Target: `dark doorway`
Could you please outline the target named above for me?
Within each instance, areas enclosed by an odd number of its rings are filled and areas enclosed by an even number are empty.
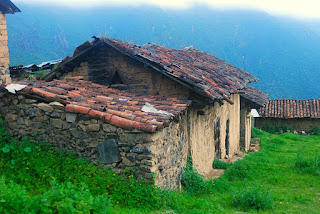
[[[226,136],[225,141],[226,155],[230,156],[229,155],[229,120],[227,120],[226,125]]]
[[[214,135],[215,151],[215,158],[220,159],[220,118],[217,118],[214,125]]]

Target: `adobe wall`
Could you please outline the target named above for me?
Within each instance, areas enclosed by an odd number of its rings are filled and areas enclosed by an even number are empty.
[[[305,131],[307,132],[314,127],[319,127],[320,129],[320,119],[313,119],[309,118],[299,119],[283,119],[269,118],[265,118],[259,117],[254,119],[255,121],[255,127],[261,129],[266,126],[286,127],[289,127],[297,131]]]
[[[180,123],[172,122],[169,127],[155,133],[148,133],[134,130],[130,131],[119,128],[95,119],[91,119],[81,114],[65,113],[65,106],[57,102],[47,103],[43,103],[36,100],[27,98],[21,95],[17,96],[6,93],[2,97],[0,92],[0,118],[4,119],[5,124],[7,131],[15,137],[32,137],[36,133],[35,140],[48,142],[59,148],[64,148],[70,151],[77,152],[79,156],[86,157],[92,162],[115,169],[116,171],[123,172],[125,168],[135,169],[134,175],[137,177],[143,177],[150,180],[154,178],[157,185],[164,188],[177,189],[180,185],[182,169],[185,167],[187,156],[187,147],[183,137]]]
[[[242,100],[241,101],[240,120],[240,147],[246,151],[249,151],[251,138],[251,126],[252,122],[251,113],[251,109],[245,104],[247,103]]]
[[[189,89],[182,85],[156,71],[152,68],[144,65],[144,64],[133,59],[108,46],[106,44],[102,47],[96,48],[93,52],[85,53],[86,57],[81,58],[76,60],[80,61],[73,70],[74,71],[65,74],[62,78],[66,78],[69,76],[84,76],[86,80],[92,81],[96,83],[107,85],[118,83],[112,83],[115,72],[118,72],[120,77],[125,85],[127,85],[130,92],[140,95],[150,94],[151,95],[161,95],[171,97],[176,97],[180,99],[187,98],[189,95]]]
[[[1,14],[0,12],[0,85],[3,83],[11,83],[11,81],[9,69],[9,60],[8,43],[8,39],[6,23],[6,19],[5,14]]]
[[[240,98],[237,93],[229,98],[235,103],[232,105],[223,100],[223,104],[216,102],[212,105],[208,105],[204,108],[200,110],[194,109],[190,109],[185,116],[184,131],[185,129],[185,138],[189,147],[188,152],[192,157],[194,169],[197,169],[200,174],[206,175],[212,168],[212,163],[215,157],[215,140],[218,137],[220,148],[218,152],[218,158],[222,159],[229,158],[240,151],[239,140],[240,142]],[[227,120],[229,120],[229,132],[228,136],[229,146],[229,156],[226,153]],[[215,136],[215,124],[219,117],[219,130],[220,128],[219,137]]]

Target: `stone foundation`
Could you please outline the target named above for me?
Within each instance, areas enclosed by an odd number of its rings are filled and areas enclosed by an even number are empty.
[[[57,147],[76,152],[82,157],[85,157],[94,163],[109,167],[121,172],[128,168],[133,169],[135,177],[143,177],[149,180],[155,178],[155,183],[161,187],[166,188],[175,189],[179,187],[181,179],[182,168],[186,165],[187,154],[186,150],[187,146],[183,138],[181,123],[172,122],[168,127],[161,131],[154,133],[149,133],[138,131],[130,131],[119,128],[95,119],[91,119],[80,114],[68,113],[65,112],[65,106],[57,102],[43,103],[33,99],[30,99],[21,95],[17,96],[6,93],[0,97],[0,117],[4,119],[5,124],[7,131],[15,137],[30,137],[35,134],[35,140],[48,142]]]

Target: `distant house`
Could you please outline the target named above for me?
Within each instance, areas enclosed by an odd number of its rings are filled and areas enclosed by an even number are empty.
[[[10,102],[22,102],[23,109],[20,114],[4,112],[9,129],[15,134],[32,132],[32,127],[26,130],[24,118],[31,114],[33,118],[27,120],[29,125],[38,127],[45,118],[51,122],[39,128],[39,135],[70,149],[88,155],[91,160],[99,160],[120,171],[130,167],[135,169],[137,174],[146,177],[152,177],[151,173],[156,173],[156,184],[168,188],[175,188],[180,183],[182,170],[186,163],[187,156],[192,156],[194,168],[205,176],[210,172],[214,158],[228,159],[240,153],[240,147],[249,148],[251,124],[250,110],[264,105],[268,98],[267,94],[248,85],[248,83],[258,81],[255,77],[211,55],[190,47],[179,50],[151,44],[141,46],[108,38],[96,38],[91,42],[87,42],[77,48],[72,57],[67,57],[54,72],[49,75],[46,82],[22,83],[30,86],[17,93],[37,101],[26,101],[29,103],[46,102],[53,106],[57,106],[53,101],[60,103],[60,113],[41,103],[31,111],[21,96],[19,101],[7,93],[3,97],[9,96],[3,105],[10,106]]]
[[[8,44],[8,40],[6,22],[6,14],[12,14],[18,12],[22,12],[9,0],[2,0],[0,3],[0,85],[3,83],[10,83],[11,81],[9,69],[9,59]]]
[[[263,107],[258,110],[260,117],[255,118],[255,127],[262,128],[268,126],[285,127],[283,128],[289,127],[297,131],[309,131],[314,127],[320,128],[320,100],[318,99],[301,100],[285,99],[278,100],[271,100]]]

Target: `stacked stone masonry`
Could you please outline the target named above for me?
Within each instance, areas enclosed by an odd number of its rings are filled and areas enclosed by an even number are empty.
[[[8,38],[6,26],[6,19],[5,14],[1,14],[0,12],[0,85],[3,83],[10,83],[11,81],[9,70],[9,61],[8,42]]]
[[[172,122],[169,127],[155,133],[149,133],[138,131],[130,131],[107,124],[99,120],[89,118],[81,114],[65,113],[65,106],[57,102],[43,103],[36,100],[27,98],[22,95],[17,96],[8,94],[0,99],[0,117],[4,119],[5,125],[9,133],[18,138],[25,136],[31,137],[35,134],[35,140],[48,142],[57,147],[76,152],[82,157],[86,157],[94,163],[99,164],[112,168],[117,171],[122,172],[127,168],[134,169],[134,173],[136,177],[143,177],[150,180],[155,176],[155,183],[161,187],[175,189],[180,185],[182,169],[186,164],[186,151],[187,147],[183,138],[181,127],[179,123]]]

